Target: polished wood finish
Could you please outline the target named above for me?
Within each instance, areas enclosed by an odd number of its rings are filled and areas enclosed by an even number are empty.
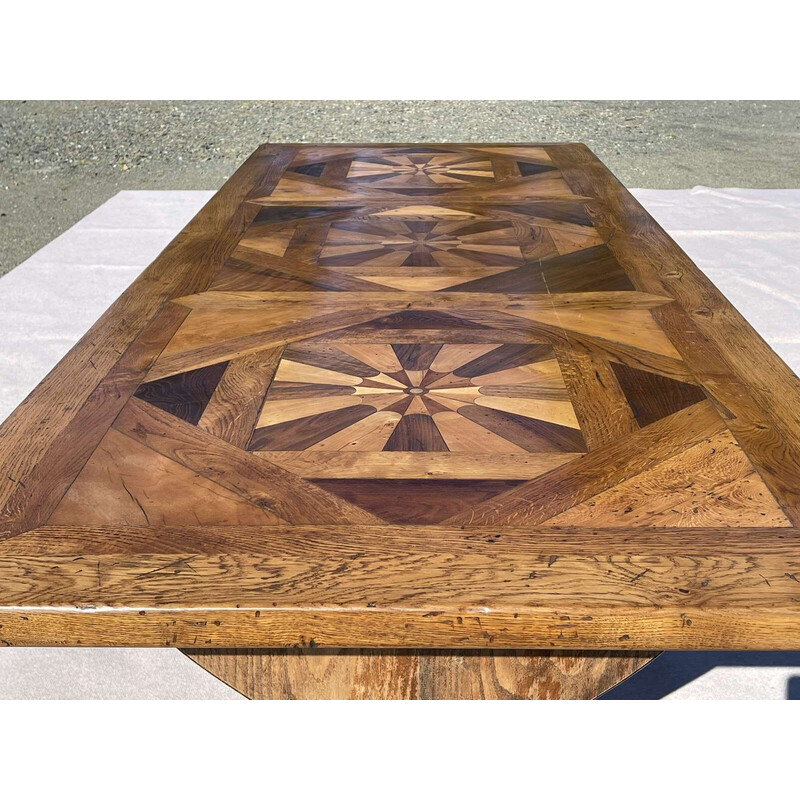
[[[654,653],[622,652],[538,651],[510,650],[496,651],[409,650],[305,650],[197,650],[185,651],[191,659],[250,699],[347,700],[351,699],[412,700],[444,700],[593,699],[652,660]]]
[[[263,145],[0,429],[0,639],[9,644],[176,646],[186,648],[380,648],[655,650],[663,648],[800,648],[798,525],[800,521],[800,398],[797,379],[584,145],[445,145]],[[527,654],[515,676],[537,697],[551,667]],[[438,694],[406,663],[391,690]],[[451,675],[453,666],[422,653],[413,664],[438,664],[425,675]],[[477,654],[482,688],[474,692],[503,693]],[[275,696],[300,691],[291,677],[261,690]],[[284,655],[258,656],[263,674],[273,674]],[[368,669],[383,669],[395,655],[368,653]],[[610,676],[606,655],[590,668]],[[332,672],[360,668],[335,661]]]

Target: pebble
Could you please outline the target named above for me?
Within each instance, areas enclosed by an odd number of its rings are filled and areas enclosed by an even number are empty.
[[[262,142],[584,141],[628,186],[682,189],[696,185],[787,188],[800,188],[800,161],[797,157],[800,103],[733,101],[433,101],[81,102],[0,102],[0,179],[7,188],[0,199],[0,276],[121,189],[214,189]]]

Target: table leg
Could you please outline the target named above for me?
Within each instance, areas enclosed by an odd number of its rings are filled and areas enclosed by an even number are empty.
[[[658,652],[562,651],[496,651],[418,650],[271,649],[267,650],[183,650],[184,654],[224,682],[250,699],[593,699],[651,661]]]

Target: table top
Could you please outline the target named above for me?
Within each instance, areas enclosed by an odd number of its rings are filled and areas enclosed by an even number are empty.
[[[594,155],[582,144],[262,145],[0,428],[0,642],[15,645],[160,645],[186,647],[405,647],[628,649],[800,648],[800,396],[798,380]]]

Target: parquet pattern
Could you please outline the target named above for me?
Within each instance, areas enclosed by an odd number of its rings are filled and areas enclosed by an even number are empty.
[[[671,284],[669,259],[608,222],[616,188],[602,195],[589,177],[596,162],[574,164],[558,146],[463,145],[331,146],[276,146],[255,167],[245,191],[232,202],[219,245],[205,238],[171,265],[181,277],[149,311],[149,322],[119,348],[120,362],[76,404],[78,417],[58,432],[27,472],[10,458],[0,538],[22,542],[40,530],[98,531],[102,539],[117,530],[147,529],[152,540],[168,541],[180,529],[238,530],[243,526],[337,525],[344,539],[353,525],[391,532],[393,526],[435,526],[498,537],[503,528],[535,530],[793,529],[800,518],[791,452],[777,459],[764,442],[786,428],[769,402],[742,384],[705,316]]]

